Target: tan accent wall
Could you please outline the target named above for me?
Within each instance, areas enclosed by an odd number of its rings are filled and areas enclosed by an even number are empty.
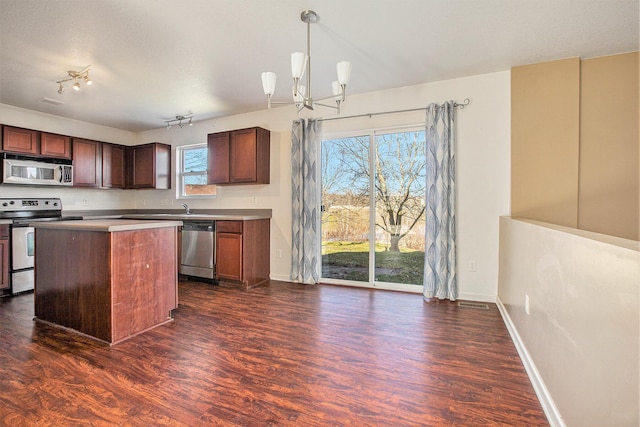
[[[532,219],[576,228],[578,224],[578,191],[580,64],[579,57],[564,60],[514,67],[511,71],[511,216]]]
[[[585,60],[581,61],[580,132],[580,159],[578,228],[634,240],[640,240],[639,226],[640,182],[639,170],[640,140],[638,124],[639,110],[639,81],[638,52]]]

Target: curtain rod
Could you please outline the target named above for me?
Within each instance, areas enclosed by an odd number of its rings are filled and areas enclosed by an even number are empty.
[[[408,109],[382,112],[361,114],[357,115],[347,116],[341,116],[337,117],[329,118],[318,119],[318,121],[328,121],[346,119],[352,118],[367,117],[371,118],[373,116],[388,114],[400,113],[409,112],[422,111],[426,110],[426,106],[422,108]],[[454,108],[457,107],[463,109],[470,104],[470,99],[466,97],[462,103],[454,102]]]

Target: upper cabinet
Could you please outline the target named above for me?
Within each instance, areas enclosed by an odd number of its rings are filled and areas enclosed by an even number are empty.
[[[171,189],[171,146],[166,144],[156,143],[150,143],[131,147],[128,147],[127,158],[127,174],[128,188],[133,188],[140,189],[144,188],[161,189]]]
[[[136,189],[171,189],[171,146],[155,142],[136,146],[127,146],[9,126],[2,124],[2,142],[0,151],[28,157],[47,157],[65,160],[56,162],[67,164],[73,162],[73,187]],[[236,147],[243,150],[246,143],[241,136]],[[268,183],[268,131],[266,131],[267,174]],[[234,166],[232,170],[239,171],[242,176],[246,175],[241,166]],[[261,155],[252,147],[254,158]],[[229,157],[227,153],[226,167],[229,171]],[[256,146],[255,137],[253,142],[248,142]],[[226,144],[227,150],[230,144]]]
[[[37,155],[39,154],[39,132],[32,130],[25,129],[6,126],[3,126],[3,138],[2,145],[3,151]]]
[[[79,187],[102,187],[102,143],[97,141],[73,138],[73,164],[74,168],[73,179],[73,185]]]
[[[108,188],[125,188],[125,147],[123,146],[107,143],[102,143],[102,186]]]
[[[211,134],[208,135],[208,183],[220,185],[241,184],[268,184],[270,179],[270,131],[254,126],[253,128],[243,129]]]
[[[71,145],[70,138],[66,136],[26,129],[8,126],[3,126],[2,151],[29,155],[67,159],[71,159]]]
[[[70,137],[66,136],[42,132],[40,136],[40,154],[43,156],[68,159],[71,159],[71,146]]]

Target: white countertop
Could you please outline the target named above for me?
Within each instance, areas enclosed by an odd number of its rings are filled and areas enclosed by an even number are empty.
[[[8,219],[0,219],[0,225],[8,224],[12,224],[12,220]]]
[[[43,222],[37,222],[29,225],[37,229],[44,228],[62,230],[91,231],[108,232],[131,231],[156,228],[173,227],[181,226],[183,221],[175,220],[162,220],[150,221],[130,219],[98,219],[94,220],[77,220],[65,221]]]

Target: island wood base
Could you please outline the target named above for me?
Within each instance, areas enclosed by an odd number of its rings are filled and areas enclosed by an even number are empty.
[[[177,307],[177,227],[165,227],[111,232],[46,228],[36,227],[35,246],[35,313],[36,319],[67,328],[112,344],[119,342],[171,320],[171,311]]]

